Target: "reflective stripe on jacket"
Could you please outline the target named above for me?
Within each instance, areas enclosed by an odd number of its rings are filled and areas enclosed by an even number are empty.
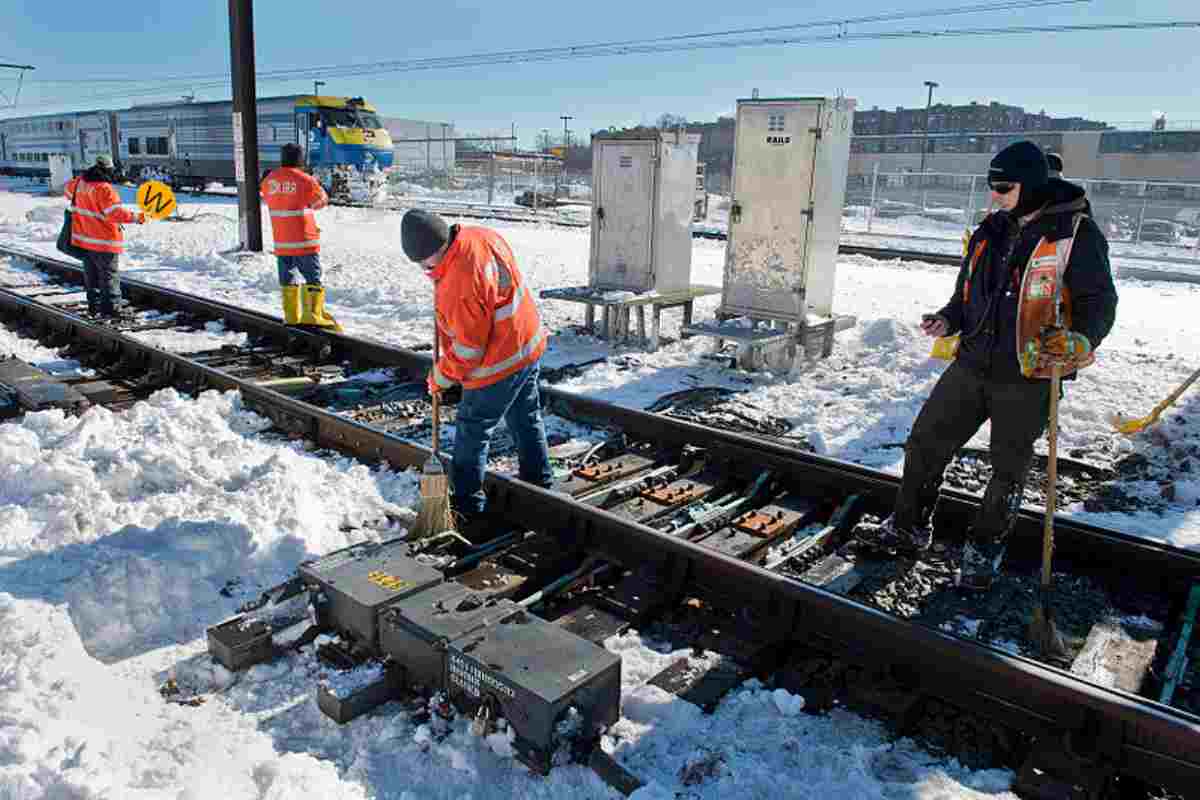
[[[1051,242],[1045,237],[1040,239],[1031,256],[1023,275],[1018,300],[1016,347],[1022,373],[1026,378],[1047,379],[1051,377],[1051,369],[1037,367],[1039,337],[1047,328],[1059,327],[1072,330],[1072,309],[1071,294],[1063,279],[1069,262],[1073,243],[1084,215],[1076,214],[1072,223],[1072,236]],[[1066,375],[1094,362],[1094,353],[1089,352],[1086,358],[1060,373]],[[1057,302],[1059,306],[1059,313],[1054,309]]]
[[[121,253],[124,249],[122,223],[133,222],[136,218],[134,213],[124,207],[114,187],[106,182],[88,182],[79,177],[70,180],[65,190],[72,216],[72,244],[87,250],[96,252]]]
[[[328,198],[324,190],[316,179],[296,167],[281,167],[270,172],[262,181],[260,192],[269,209],[276,255],[283,256],[314,254],[320,251],[319,229],[312,211],[325,207],[328,203]]]
[[[441,350],[440,358],[434,369],[434,379],[444,388],[460,382],[466,389],[476,389],[495,383],[538,360],[545,351],[546,339],[534,298],[516,265],[511,249],[500,235],[488,229],[475,227],[456,227],[453,241],[442,260],[429,274],[435,282],[435,305]]]

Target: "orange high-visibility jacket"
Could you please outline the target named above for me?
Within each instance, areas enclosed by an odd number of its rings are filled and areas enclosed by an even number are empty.
[[[122,223],[134,222],[136,215],[124,207],[114,187],[108,182],[87,182],[81,177],[75,177],[67,184],[65,191],[72,217],[72,244],[87,250],[96,252],[121,253],[124,249]]]
[[[456,235],[441,262],[429,274],[435,282],[435,306],[441,353],[433,372],[434,380],[445,389],[459,382],[467,389],[477,389],[497,382],[536,361],[545,352],[546,340],[534,298],[517,266],[511,249],[499,234],[486,228],[456,226]]]
[[[261,196],[269,208],[276,256],[285,256],[314,254],[320,251],[319,229],[316,224],[313,210],[324,208],[328,203],[327,194],[316,179],[296,167],[281,167],[272,171],[264,178],[260,187]]]

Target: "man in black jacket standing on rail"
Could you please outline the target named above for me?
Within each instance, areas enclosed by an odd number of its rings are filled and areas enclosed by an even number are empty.
[[[863,522],[854,535],[866,547],[915,554],[931,545],[931,522],[945,468],[956,451],[990,418],[992,475],[964,548],[958,584],[967,589],[987,590],[998,570],[1019,510],[1034,444],[1047,427],[1051,363],[1057,360],[1065,377],[1093,362],[1094,352],[1114,324],[1117,301],[1104,235],[1089,217],[1090,206],[1081,187],[1049,176],[1046,156],[1034,143],[1022,140],[1000,151],[991,161],[988,180],[997,211],[986,218],[971,238],[951,299],[938,313],[923,316],[922,330],[931,337],[961,334],[956,358],[946,369],[917,417],[906,444],[904,474],[892,514],[880,523]],[[1061,298],[1060,315],[1055,316],[1055,298]]]

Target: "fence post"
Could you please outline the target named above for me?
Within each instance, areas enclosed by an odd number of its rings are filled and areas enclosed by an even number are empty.
[[[873,165],[870,201],[867,217],[867,234],[871,233],[873,217],[875,213],[876,197],[879,167],[879,163],[877,160]]]
[[[971,175],[971,180],[969,190],[969,200],[967,212],[967,216],[965,222],[965,227],[968,231],[972,229],[974,224],[975,210],[975,196],[977,177],[976,175]]]
[[[488,204],[489,206],[493,205],[494,196],[496,157],[494,152],[490,155],[489,164],[488,187]]]
[[[1142,232],[1142,228],[1144,221],[1148,203],[1148,198],[1144,196],[1143,204],[1140,215],[1134,242],[1136,244],[1140,244]]]
[[[539,185],[539,160],[534,158],[533,171],[534,175],[533,184],[533,192],[532,196],[533,200],[533,209],[536,213],[539,207],[538,199]]]

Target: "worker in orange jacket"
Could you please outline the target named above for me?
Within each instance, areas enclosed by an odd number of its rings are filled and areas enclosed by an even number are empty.
[[[70,180],[64,190],[71,213],[71,244],[85,251],[83,259],[85,286],[89,315],[116,319],[122,306],[119,273],[119,255],[124,251],[123,223],[145,223],[145,213],[135,213],[124,207],[112,183],[115,174],[113,160],[109,154],[99,154],[94,165],[83,174]]]
[[[298,145],[288,143],[281,148],[281,167],[269,172],[261,182],[260,193],[269,209],[272,228],[285,323],[291,325],[309,325],[341,332],[342,328],[324,309],[325,291],[321,283],[320,246],[320,232],[313,212],[328,205],[328,197],[318,181],[301,169],[302,153]],[[304,284],[297,283],[295,276],[298,271],[303,278]]]
[[[503,418],[517,446],[520,479],[548,489],[553,480],[540,404],[539,369],[547,338],[533,297],[506,241],[494,231],[479,227],[450,226],[438,215],[422,210],[411,210],[402,218],[402,246],[408,258],[420,264],[434,284],[436,325],[440,354],[429,375],[428,388],[431,395],[461,383],[464,394],[457,410],[451,476],[453,509],[461,516],[459,530],[474,540],[489,538],[491,526],[484,515],[486,500],[482,485],[492,435]]]

